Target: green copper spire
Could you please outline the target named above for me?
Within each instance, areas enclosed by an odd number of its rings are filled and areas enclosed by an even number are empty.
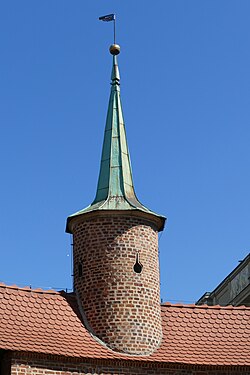
[[[117,63],[117,56],[113,56],[113,67],[111,77],[111,90],[106,123],[103,146],[101,164],[96,196],[93,204],[105,200],[107,204],[113,206],[110,200],[115,204],[114,208],[126,209],[129,202],[129,198],[135,198],[130,161],[125,131],[124,122],[120,97],[120,80],[119,71]]]
[[[96,195],[92,204],[86,208],[72,215],[68,218],[66,231],[70,232],[69,223],[75,218],[82,215],[96,211],[102,211],[106,210],[115,211],[133,210],[150,215],[153,215],[158,222],[159,230],[163,230],[165,218],[149,210],[138,201],[134,189],[131,166],[127,142],[120,96],[120,78],[117,60],[117,55],[120,51],[119,45],[112,45],[109,50],[113,56],[113,64],[111,78],[111,90],[108,108],[102,153],[101,163]]]

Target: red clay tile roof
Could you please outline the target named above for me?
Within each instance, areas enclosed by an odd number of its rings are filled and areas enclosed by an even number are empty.
[[[0,349],[62,355],[70,357],[109,359],[125,359],[131,361],[151,361],[175,363],[214,365],[250,365],[250,308],[242,307],[224,307],[216,306],[210,307],[204,306],[163,304],[162,309],[162,316],[164,337],[160,348],[149,356],[130,356],[117,353],[109,349],[92,337],[82,323],[75,296],[64,292],[23,289],[15,287],[7,287],[0,284]]]

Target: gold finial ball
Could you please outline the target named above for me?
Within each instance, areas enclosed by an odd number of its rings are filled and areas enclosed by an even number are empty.
[[[113,55],[118,55],[120,52],[120,46],[117,44],[112,44],[109,49],[110,53]]]

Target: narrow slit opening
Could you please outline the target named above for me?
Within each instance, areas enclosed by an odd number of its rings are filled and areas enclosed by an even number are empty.
[[[82,277],[83,274],[82,265],[80,262],[78,265],[78,276],[81,277]]]

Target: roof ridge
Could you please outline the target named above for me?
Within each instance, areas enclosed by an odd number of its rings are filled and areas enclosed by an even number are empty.
[[[47,290],[46,290],[39,288],[33,289],[28,286],[22,287],[20,287],[14,284],[12,285],[7,285],[4,283],[0,282],[0,288],[5,288],[9,289],[18,290],[29,292],[33,292],[43,294],[60,294],[60,291],[57,291],[53,289]]]
[[[177,303],[173,304],[169,302],[164,302],[166,303],[161,304],[161,307],[171,307],[184,308],[203,309],[225,310],[246,310],[250,310],[250,306],[247,306],[243,305],[239,306],[227,305],[228,306],[215,305],[211,306],[207,305],[201,305],[189,304],[185,304]]]

